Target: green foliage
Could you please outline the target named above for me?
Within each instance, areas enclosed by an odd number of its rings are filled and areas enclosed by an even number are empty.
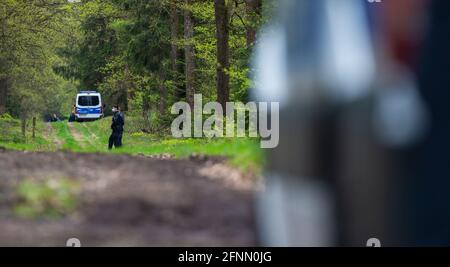
[[[222,154],[237,158],[231,154],[247,155],[244,151],[253,146],[254,140],[209,140],[205,139],[185,140],[166,139],[173,116],[169,115],[170,105],[185,98],[184,47],[188,41],[183,38],[183,15],[186,10],[192,11],[194,26],[194,37],[191,41],[195,51],[195,92],[203,94],[204,102],[217,100],[216,83],[217,49],[214,1],[194,1],[188,5],[182,0],[89,0],[73,3],[63,0],[7,0],[0,3],[0,79],[7,78],[8,83],[7,111],[13,116],[0,118],[0,145],[13,149],[56,150],[55,139],[61,143],[59,148],[82,152],[105,151],[109,132],[109,119],[87,124],[73,124],[74,129],[84,136],[82,141],[77,140],[65,122],[53,123],[51,136],[44,136],[44,126],[40,121],[38,135],[35,139],[29,138],[29,118],[27,122],[27,138],[21,136],[19,122],[13,118],[41,117],[46,114],[69,115],[77,90],[100,90],[106,105],[106,115],[112,105],[118,104],[128,112],[125,140],[127,145],[120,151],[126,153],[156,154],[169,152],[179,156],[185,156],[191,153]],[[245,1],[230,1],[226,1],[230,16],[229,25],[230,68],[226,70],[230,76],[230,97],[232,101],[246,102],[252,85],[250,78],[252,70],[249,61],[251,50],[247,45],[246,33],[249,28],[258,28],[270,15],[271,6],[276,5],[276,1],[264,0],[263,18],[258,14],[249,14]],[[171,50],[174,45],[177,49],[176,68],[172,66]],[[176,37],[171,36],[173,28],[179,28]],[[172,20],[172,14],[178,14],[178,23]]]
[[[0,37],[0,78],[5,78],[8,82],[7,110],[15,117],[21,116],[27,118],[33,115],[53,113],[59,113],[63,107],[67,107],[67,94],[70,89],[69,83],[56,74],[54,70],[63,59],[57,56],[56,51],[67,43],[67,36],[69,36],[71,22],[68,15],[70,11],[68,2],[63,0],[9,0],[0,2],[0,22],[2,33]]]
[[[18,121],[16,120],[8,113],[5,113],[1,115],[0,116],[0,120],[6,123],[7,122],[14,122]]]
[[[101,90],[108,108],[114,104],[121,104],[125,110],[129,109],[128,102],[143,101],[138,110],[157,112],[162,98],[166,98],[167,106],[183,98],[184,82],[182,49],[186,42],[183,38],[183,12],[187,9],[192,12],[194,20],[194,36],[193,43],[196,58],[195,83],[196,92],[203,94],[206,101],[216,99],[216,70],[217,64],[214,1],[193,1],[189,6],[178,0],[149,1],[131,0],[93,0],[71,3],[65,0],[9,0],[0,2],[0,21],[3,33],[0,37],[0,78],[5,77],[9,80],[8,111],[15,117],[21,116],[28,117],[40,114],[68,114],[77,89]],[[230,1],[227,4],[230,16],[229,26],[230,30],[230,68],[227,70],[230,76],[231,99],[237,101],[246,101],[249,89],[252,85],[249,78],[251,71],[249,64],[250,50],[246,43],[246,33],[249,27],[257,27],[271,16],[271,7],[276,5],[276,1],[264,0],[263,17],[249,13],[245,1]],[[178,70],[171,69],[170,58],[171,45],[178,45]],[[178,30],[177,38],[172,38],[171,29],[174,23],[171,18],[173,8],[177,10],[178,22],[177,26]],[[160,88],[167,90],[163,96]]]
[[[20,121],[13,118],[8,114],[7,113],[0,116],[0,142],[20,143],[25,141],[21,133],[20,126]]]
[[[80,79],[80,89],[97,89],[101,91],[108,106],[119,103],[125,110],[138,111],[143,114],[150,109],[156,113],[163,96],[169,106],[180,99],[183,95],[184,82],[180,82],[183,75],[182,68],[175,74],[170,64],[170,50],[172,44],[178,45],[180,56],[178,60],[181,66],[184,59],[181,51],[186,42],[183,38],[183,13],[186,8],[192,12],[194,19],[194,36],[193,43],[196,58],[195,83],[196,92],[203,94],[205,101],[216,101],[216,79],[217,57],[214,1],[195,1],[187,6],[184,1],[166,0],[162,1],[114,0],[90,0],[78,5],[75,12],[78,16],[81,35],[77,41],[77,45],[68,55],[68,60],[76,71],[72,77]],[[229,1],[230,23],[230,67],[228,71],[230,76],[231,100],[247,102],[249,88],[251,88],[249,59],[250,51],[246,43],[246,34],[248,27],[258,27],[262,20],[255,14],[249,15],[244,1]],[[179,24],[178,38],[171,39],[171,13],[173,6],[178,10]],[[163,85],[167,92],[166,96],[161,95],[160,89]],[[138,106],[133,105],[140,102]]]

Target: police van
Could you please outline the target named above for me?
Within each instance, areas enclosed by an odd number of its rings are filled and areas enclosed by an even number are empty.
[[[95,91],[82,91],[77,94],[76,99],[76,107],[75,116],[77,121],[94,120],[99,119],[103,117],[103,105],[102,101],[101,94]]]

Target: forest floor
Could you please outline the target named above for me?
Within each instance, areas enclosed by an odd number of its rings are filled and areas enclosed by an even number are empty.
[[[61,122],[56,124],[42,124],[42,139],[36,149],[29,149],[25,146],[12,150],[11,144],[0,142],[0,219],[0,246],[64,246],[67,239],[74,237],[80,239],[82,246],[251,246],[257,244],[253,199],[260,187],[260,182],[255,173],[248,170],[249,164],[235,166],[227,155],[233,152],[225,149],[220,153],[220,148],[233,146],[219,143],[203,144],[204,153],[197,153],[197,143],[179,144],[171,140],[155,141],[146,147],[142,136],[124,138],[128,145],[142,142],[140,149],[130,148],[107,153],[106,148],[107,131],[102,130],[104,122],[85,124]],[[247,145],[237,144],[236,153],[245,153]]]

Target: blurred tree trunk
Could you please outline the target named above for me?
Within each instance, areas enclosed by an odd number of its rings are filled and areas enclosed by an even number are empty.
[[[194,78],[195,72],[194,74],[195,68],[195,59],[193,43],[194,28],[192,16],[192,12],[189,10],[189,6],[193,0],[184,0],[187,7],[184,11],[184,23],[185,51],[185,61],[186,67],[185,65],[186,85],[186,99],[189,104],[193,107],[195,90],[194,86],[195,76]]]
[[[0,79],[0,115],[6,113],[6,108],[7,100],[8,88],[7,79],[6,77]]]
[[[246,39],[247,41],[247,47],[250,48],[253,46],[256,41],[257,30],[258,22],[262,14],[262,0],[245,0],[246,4],[247,15],[249,24],[247,27]]]
[[[226,103],[229,99],[229,73],[228,73],[230,65],[229,60],[229,11],[225,0],[214,0],[215,12],[216,27],[217,49],[217,95],[218,101],[224,108]]]

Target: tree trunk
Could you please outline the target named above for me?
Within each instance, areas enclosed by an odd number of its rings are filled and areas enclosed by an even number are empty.
[[[193,0],[185,0],[185,3],[188,7],[184,12],[184,23],[185,51],[185,61],[186,67],[185,65],[186,85],[186,100],[190,105],[193,109],[195,91],[194,84],[195,79],[194,75],[195,67],[195,59],[193,43],[193,34],[194,36],[192,13],[188,8],[192,1]]]
[[[7,100],[8,88],[7,79],[6,77],[0,79],[0,115],[6,113],[6,108]]]
[[[159,110],[160,115],[163,115],[163,117],[166,113],[167,93],[167,89],[165,84],[166,76],[164,72],[164,70],[160,70],[159,75],[159,91],[160,95]]]
[[[147,93],[144,93],[142,97],[143,106],[142,107],[142,114],[144,121],[143,129],[140,129],[144,132],[149,132],[150,130],[151,125],[149,117],[150,105]],[[146,90],[147,89],[142,90],[145,92]]]
[[[178,57],[178,50],[179,48],[177,44],[178,39],[179,27],[179,15],[177,6],[177,2],[176,0],[172,0],[171,7],[170,17],[171,23],[171,28],[170,26],[171,32],[171,64],[172,70],[175,74],[176,73],[178,69],[177,65]]]
[[[36,117],[33,117],[32,120],[32,138],[34,139],[36,136]]]
[[[131,112],[130,106],[128,104],[128,99],[130,99],[130,88],[132,87],[131,76],[128,65],[125,65],[125,78],[123,82],[122,83],[122,91],[121,93],[122,97],[121,110],[123,111],[127,111]]]
[[[226,102],[229,101],[229,76],[228,72],[230,64],[229,61],[229,12],[225,0],[214,0],[215,11],[216,27],[217,49],[217,95],[218,101],[225,109]]]
[[[26,139],[26,118],[23,114],[21,117],[21,132],[24,139],[25,141]]]
[[[248,24],[247,29],[246,37],[247,43],[247,47],[250,48],[253,46],[256,41],[256,37],[257,31],[258,21],[262,14],[262,0],[245,0],[246,4],[246,8],[249,26]]]
[[[180,58],[183,56],[179,43],[180,39],[180,31],[182,31],[180,23],[181,20],[180,15],[180,7],[179,9],[180,0],[172,0],[171,5],[170,17],[171,25],[171,51],[170,55],[171,67],[171,73],[170,78],[174,83],[174,89],[173,94],[176,100],[177,101],[183,98],[186,92],[184,86],[184,79],[182,76],[184,71],[180,63],[184,60]]]

